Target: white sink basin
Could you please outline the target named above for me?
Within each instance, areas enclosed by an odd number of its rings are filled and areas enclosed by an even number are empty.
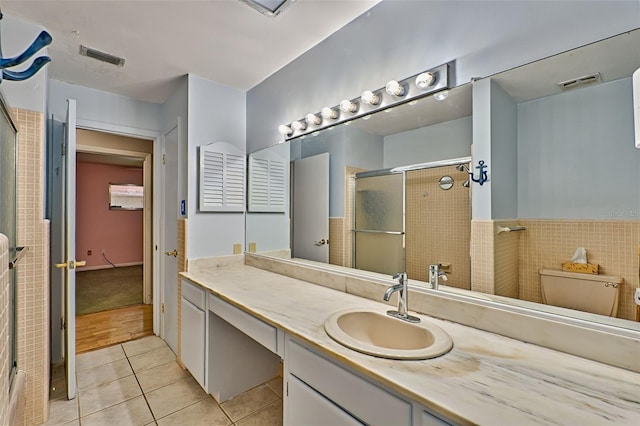
[[[328,335],[342,345],[359,352],[383,358],[415,360],[432,358],[440,356],[450,351],[453,346],[453,342],[448,334],[438,326],[424,321],[416,324],[407,322],[384,314],[372,311],[354,310],[347,310],[334,313],[325,321],[324,328]]]

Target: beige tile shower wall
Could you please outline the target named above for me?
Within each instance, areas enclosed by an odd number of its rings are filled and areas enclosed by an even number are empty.
[[[497,234],[498,227],[512,227],[519,226],[518,221],[495,221],[494,224],[494,275],[495,282],[494,289],[495,294],[498,295],[513,298],[519,298],[519,239],[524,231],[504,232]]]
[[[178,274],[187,270],[187,255],[186,251],[187,245],[187,219],[178,219],[177,224],[177,248],[178,252],[177,261],[177,270]],[[177,301],[178,305],[177,310],[177,319],[178,323],[177,328],[178,332],[177,351],[178,349],[177,358],[181,363],[181,319],[182,281],[179,275],[176,277],[178,285],[178,292]]]
[[[620,294],[618,317],[635,321],[636,309],[633,299],[633,294],[638,284],[638,272],[639,268],[638,247],[640,240],[640,221],[550,220],[520,220],[521,224],[528,228],[520,238],[520,297],[525,300],[542,302],[538,270],[542,268],[561,269],[561,262],[570,260],[576,248],[582,246],[587,249],[588,262],[600,265],[600,274],[623,276],[624,282]]]
[[[353,263],[353,235],[352,230],[355,219],[354,215],[355,177],[356,173],[365,171],[365,169],[348,166],[345,169],[344,209],[345,215],[343,224],[344,240],[344,266],[348,267],[352,267]]]
[[[3,379],[0,382],[0,425],[8,424],[9,406],[9,389],[6,383],[6,379],[9,375],[10,369],[10,359],[11,355],[10,348],[9,310],[10,306],[10,292],[9,271],[8,267],[9,261],[9,245],[8,240],[5,235],[0,234],[0,375]]]
[[[431,263],[450,263],[452,272],[448,277],[447,285],[469,290],[471,283],[471,272],[470,243],[471,235],[470,212],[470,196],[469,189],[461,185],[468,177],[467,173],[457,171],[454,166],[407,172],[406,227],[406,264],[409,277],[423,281],[428,281],[428,268]],[[439,185],[440,178],[446,175],[454,179],[453,187],[448,190],[441,189]]]
[[[345,266],[345,243],[344,222],[344,218],[329,218],[329,263],[334,265]]]
[[[471,282],[471,290],[484,293],[494,294],[495,290],[494,240],[495,232],[493,220],[471,220],[471,269],[472,273]]]
[[[44,113],[19,109],[13,109],[14,115],[17,121],[18,130],[17,155],[18,159],[17,172],[17,242],[19,246],[26,246],[29,250],[16,269],[17,283],[17,300],[18,368],[27,372],[25,420],[26,424],[40,424],[47,420],[48,413],[49,360],[49,223],[43,219],[44,205],[43,197],[44,191]]]

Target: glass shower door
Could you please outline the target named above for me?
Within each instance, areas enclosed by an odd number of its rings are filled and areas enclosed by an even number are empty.
[[[356,177],[355,194],[354,252],[354,268],[392,275],[396,273],[405,271],[405,185],[404,173],[374,176]]]
[[[9,244],[9,259],[16,259],[18,254],[16,230],[16,169],[17,165],[16,144],[16,129],[6,108],[4,101],[0,98],[0,209],[0,232],[8,238]],[[10,354],[10,364],[8,381],[10,388],[14,378],[17,365],[16,340],[17,329],[16,324],[16,276],[13,261],[9,266],[9,324],[10,344],[9,348]],[[8,265],[3,265],[4,269]]]

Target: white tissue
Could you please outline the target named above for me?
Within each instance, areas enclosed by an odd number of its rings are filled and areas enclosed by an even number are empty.
[[[587,252],[585,248],[583,247],[578,247],[575,251],[571,261],[575,263],[584,263],[584,264],[588,263],[587,260]]]

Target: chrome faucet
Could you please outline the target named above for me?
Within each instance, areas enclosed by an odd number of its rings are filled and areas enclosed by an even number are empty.
[[[442,280],[446,282],[447,278],[445,271],[440,271],[441,264],[433,264],[429,266],[429,282],[431,285],[432,289],[437,290],[439,287],[439,278],[442,277]]]
[[[401,273],[396,273],[392,278],[398,280],[398,284],[392,286],[387,289],[383,297],[383,301],[389,301],[392,294],[397,291],[399,292],[398,297],[398,306],[397,310],[390,310],[386,312],[389,315],[406,321],[415,323],[420,322],[420,319],[414,316],[408,314],[408,279],[406,271]]]

